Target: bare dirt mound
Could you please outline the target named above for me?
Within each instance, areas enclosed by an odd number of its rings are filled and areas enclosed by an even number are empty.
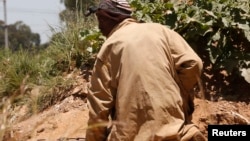
[[[87,129],[88,111],[86,98],[82,97],[77,94],[82,88],[78,88],[83,86],[83,80],[81,80],[79,84],[72,92],[70,95],[63,100],[47,109],[41,113],[34,115],[27,119],[20,122],[17,122],[11,126],[10,130],[6,131],[4,141],[83,141],[85,137],[86,127]],[[195,110],[193,116],[193,121],[201,130],[204,135],[207,136],[207,129],[209,124],[249,124],[250,118],[250,106],[249,102],[234,101],[220,100],[216,102],[195,98]],[[15,116],[23,116],[23,112],[21,112],[25,107],[19,109],[19,115]]]
[[[246,102],[242,102],[238,101],[236,102],[223,100],[215,102],[200,99],[196,98],[198,99],[195,99],[195,110],[193,116],[193,121],[201,130],[206,137],[207,137],[207,131],[208,125],[226,125],[239,124],[246,125],[250,124],[250,104]]]
[[[87,126],[88,110],[86,104],[86,100],[82,99],[78,97],[70,96],[62,101],[60,104],[57,104],[42,112],[29,118],[28,119],[14,125],[13,124],[12,130],[8,132],[8,134],[4,140],[5,141],[53,141],[69,139],[74,139],[79,140],[85,138],[85,134]]]
[[[8,140],[6,137],[5,141],[53,141],[66,139],[71,140],[79,141],[84,139],[87,126],[88,112],[86,105],[86,100],[77,97],[71,96],[60,103],[39,114],[35,115],[28,119],[17,124],[13,126],[12,132],[9,133]],[[207,135],[207,128],[209,124],[249,124],[250,116],[250,105],[244,102],[237,102],[223,101],[213,102],[196,98],[195,103],[196,108],[193,117],[193,122],[197,124],[206,137]]]

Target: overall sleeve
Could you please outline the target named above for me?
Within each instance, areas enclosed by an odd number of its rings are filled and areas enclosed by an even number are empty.
[[[174,65],[176,73],[177,73],[177,77],[176,79],[179,85],[182,92],[183,104],[184,109],[186,117],[188,119],[192,118],[192,114],[194,110],[194,97],[193,93],[190,93],[191,91],[197,83],[200,77],[203,66],[202,61],[200,58],[188,44],[179,34],[173,31],[172,32],[170,42],[171,53],[174,61]]]
[[[198,78],[200,77],[202,69],[203,66],[202,61],[198,55],[196,53],[178,33],[172,31],[170,44],[172,56],[174,60],[175,65],[175,69],[180,80],[185,90],[188,92],[193,88],[196,83],[197,85]]]
[[[110,86],[110,77],[108,67],[99,59],[97,59],[93,69],[93,74],[91,78],[91,87],[90,85],[89,93],[87,97],[89,110],[89,117],[88,126],[86,134],[86,141],[105,141],[108,135],[108,130],[107,132],[109,121],[109,117],[114,104],[113,99],[113,97]]]

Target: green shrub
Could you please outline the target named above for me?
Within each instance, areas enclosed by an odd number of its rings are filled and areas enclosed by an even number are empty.
[[[135,0],[131,0],[131,3],[135,9],[134,16],[140,20],[143,20],[149,22],[158,22],[163,24],[176,31],[185,38],[195,51],[197,52],[204,62],[204,72],[202,76],[202,80],[204,85],[204,88],[207,98],[214,98],[223,95],[237,94],[239,93],[248,95],[247,88],[249,85],[241,74],[241,69],[249,69],[250,53],[250,2],[247,0],[206,0],[188,1],[190,2],[175,0],[145,0],[141,1]]]

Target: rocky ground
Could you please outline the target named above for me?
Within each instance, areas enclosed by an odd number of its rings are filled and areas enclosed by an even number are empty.
[[[34,115],[27,119],[20,122],[15,123],[11,126],[10,130],[6,131],[4,141],[84,141],[85,134],[87,126],[88,113],[88,109],[86,104],[86,100],[85,96],[78,95],[79,92],[85,91],[86,82],[84,86],[83,84],[77,86],[68,97],[54,105],[42,112]],[[195,111],[193,117],[193,122],[198,125],[204,135],[207,136],[207,128],[209,124],[249,124],[250,118],[250,106],[249,102],[235,101],[230,101],[221,99],[217,101],[210,101],[198,98],[195,98]],[[28,107],[19,107],[17,111],[17,115],[21,115],[25,114],[24,110]]]

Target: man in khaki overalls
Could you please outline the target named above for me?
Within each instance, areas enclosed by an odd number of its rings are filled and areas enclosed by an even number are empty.
[[[97,8],[91,8],[88,14],[92,13],[96,14],[101,32],[107,37],[98,54],[94,67],[88,96],[89,116],[88,127],[86,137],[86,141],[204,141],[206,140],[195,125],[191,121],[191,117],[194,109],[193,100],[193,96],[189,93],[197,82],[197,77],[200,77],[202,69],[202,62],[200,58],[180,35],[160,24],[154,23],[140,23],[131,17],[131,8],[126,0],[102,0]]]

